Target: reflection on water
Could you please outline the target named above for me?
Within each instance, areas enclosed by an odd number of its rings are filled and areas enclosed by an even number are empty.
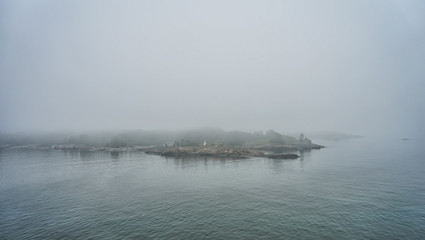
[[[178,168],[184,169],[185,168],[194,168],[202,166],[219,166],[223,167],[230,166],[236,166],[239,164],[245,164],[255,159],[256,161],[267,162],[273,172],[278,173],[284,171],[284,169],[290,167],[294,162],[298,163],[301,168],[305,166],[303,165],[311,160],[312,150],[303,150],[296,152],[301,158],[296,159],[272,159],[259,157],[244,159],[221,158],[213,157],[163,157],[166,159],[167,165],[171,164]],[[317,149],[312,151],[318,151]],[[294,153],[293,151],[289,153]]]
[[[167,157],[166,160],[168,164],[172,163],[171,164],[178,168],[184,169],[185,168],[195,168],[200,167],[217,166],[224,167],[230,165],[228,164],[235,165],[236,165],[242,161],[247,161],[247,159],[242,159],[222,158],[200,157],[181,158]]]
[[[254,160],[257,162],[263,162],[267,164],[272,173],[281,173],[296,168],[303,168],[305,164],[311,161],[312,152],[311,150],[302,150],[304,151],[295,152],[301,157],[297,159],[271,159],[258,157],[245,159],[220,158],[208,157],[169,157],[151,156],[159,161],[164,160],[166,165],[181,169],[187,169],[202,168],[208,171],[208,167],[233,168],[241,167],[239,165],[246,165]],[[141,152],[110,151],[95,151],[73,150],[61,150],[66,157],[71,160],[79,160],[87,162],[94,161],[105,161],[106,159],[110,159],[114,162],[118,162],[122,158],[126,158],[130,157],[143,159],[147,156]],[[319,150],[312,150],[317,151]]]
[[[118,160],[120,156],[121,152],[117,151],[111,151],[110,153],[110,157],[115,160]]]
[[[116,151],[97,151],[87,150],[63,149],[65,150],[61,150],[64,154],[64,155],[73,159],[78,159],[86,161],[89,161],[94,159],[103,158],[109,158],[118,161],[120,157],[127,153],[127,154],[130,152]]]
[[[236,167],[241,164],[245,164],[253,159],[257,161],[266,162],[274,173],[278,173],[284,171],[285,168],[292,166],[294,162],[298,163],[301,168],[311,160],[312,150],[304,150],[296,152],[301,158],[296,159],[271,159],[258,157],[245,159],[222,158],[210,157],[169,157],[151,156],[159,160],[164,158],[166,165],[170,166],[171,165],[177,168],[192,168],[212,166],[229,167]],[[91,161],[110,159],[116,162],[120,160],[120,158],[132,156],[133,157],[145,158],[145,154],[142,152],[110,151],[102,151],[80,150],[71,149],[67,150],[60,150],[66,158],[74,160]],[[44,151],[44,158],[52,157],[51,155],[51,151]],[[59,151],[57,151],[55,156],[56,156]],[[318,150],[313,150],[314,151],[320,151]]]
[[[303,160],[310,160],[311,158],[311,154],[312,150],[300,150],[299,153],[300,159]]]

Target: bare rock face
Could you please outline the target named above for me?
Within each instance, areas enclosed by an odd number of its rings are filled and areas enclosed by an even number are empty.
[[[176,157],[207,157],[230,158],[237,158],[260,157],[266,157],[274,159],[297,159],[299,156],[296,154],[270,154],[266,155],[263,151],[255,149],[245,148],[231,148],[209,147],[175,147],[171,148],[164,148],[148,151],[144,153],[163,156]]]
[[[150,151],[146,151],[145,153],[163,156],[186,157],[231,157],[244,158],[249,155],[256,154],[261,154],[256,152],[250,152],[244,149],[234,149],[222,148],[212,147],[208,148],[194,147],[174,147],[172,148],[166,148],[158,149]]]
[[[267,158],[276,159],[298,159],[300,156],[296,154],[270,154],[265,156],[269,157]]]

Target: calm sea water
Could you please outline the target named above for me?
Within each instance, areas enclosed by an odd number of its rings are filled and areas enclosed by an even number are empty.
[[[425,152],[419,141],[384,140],[364,138],[344,141],[325,143],[329,148],[304,153],[301,160],[276,160],[257,158],[238,160],[196,159],[176,159],[147,155],[139,152],[115,153],[98,152],[26,151],[3,150],[0,154],[0,239],[425,239]]]

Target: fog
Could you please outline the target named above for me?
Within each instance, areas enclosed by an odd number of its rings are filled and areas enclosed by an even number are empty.
[[[331,130],[363,135],[393,135],[403,137],[425,134],[422,124],[425,120],[425,2],[420,0],[282,1],[47,1],[20,1],[6,0],[0,2],[0,132],[122,129],[182,129],[212,126],[230,130],[261,130],[274,129],[281,132]]]

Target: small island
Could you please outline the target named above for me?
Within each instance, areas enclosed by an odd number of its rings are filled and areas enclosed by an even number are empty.
[[[320,149],[324,146],[313,144],[311,140],[307,138],[301,133],[298,140],[292,137],[284,136],[272,130],[268,130],[265,134],[257,133],[253,134],[254,138],[250,139],[256,141],[246,142],[242,144],[225,144],[217,140],[208,145],[206,140],[202,145],[184,139],[179,141],[175,141],[171,147],[167,144],[163,147],[145,151],[145,153],[169,157],[203,157],[226,158],[237,158],[264,157],[274,159],[298,159],[300,156],[292,152],[303,150]]]
[[[144,153],[158,155],[168,157],[202,157],[225,158],[240,159],[244,158],[255,157],[265,157],[275,159],[295,159],[299,158],[299,155],[293,153],[277,154],[268,154],[260,150],[253,149],[249,148],[242,148],[220,147],[206,147],[202,148],[196,147],[172,147],[168,148],[164,148],[146,151]]]
[[[60,150],[65,151],[100,151],[115,152],[142,151],[148,154],[157,155],[167,157],[176,157],[180,158],[189,157],[234,158],[240,159],[254,157],[262,157],[274,159],[296,159],[300,157],[295,152],[307,150],[324,148],[323,146],[313,143],[301,133],[298,138],[281,134],[273,130],[248,132],[238,131],[226,131],[215,128],[205,128],[185,131],[144,131],[140,130],[136,131],[120,132],[94,132],[76,135],[74,134],[64,133],[37,135],[0,135],[0,149]]]

